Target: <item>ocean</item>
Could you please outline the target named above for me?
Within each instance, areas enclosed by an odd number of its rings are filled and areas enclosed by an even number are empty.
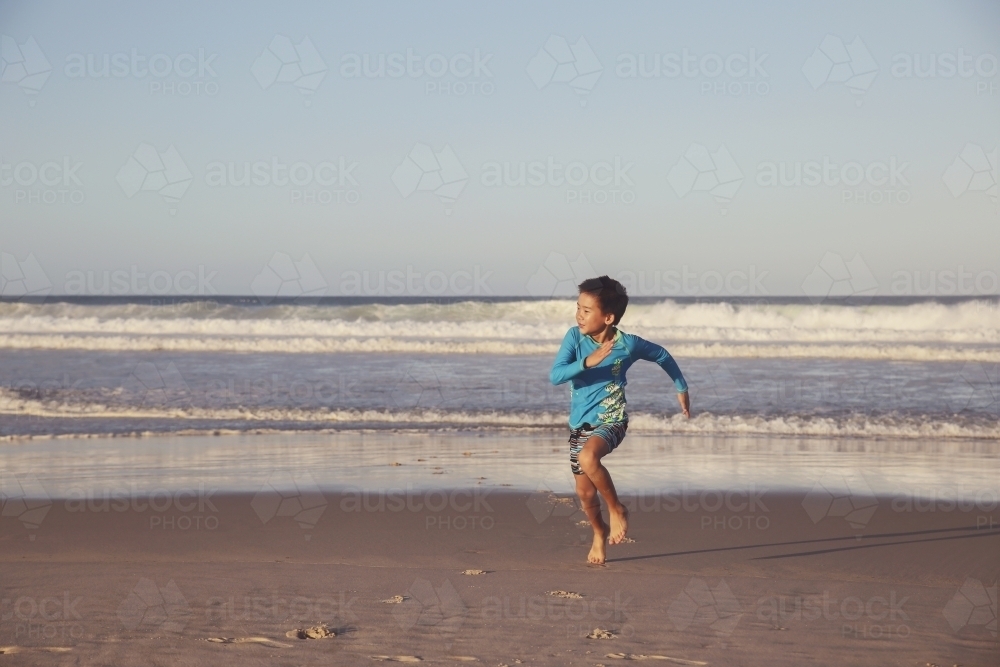
[[[413,301],[333,298],[314,303],[227,298],[156,303],[119,300],[49,298],[42,303],[0,302],[0,436],[6,439],[169,433],[193,434],[365,430],[482,431],[565,430],[569,400],[567,386],[553,387],[547,379],[553,356],[566,330],[575,324],[573,299],[515,299]],[[681,417],[669,378],[653,364],[638,364],[631,369],[626,390],[631,433],[849,438],[1000,440],[1000,302],[994,299],[942,300],[912,299],[822,303],[793,299],[763,301],[640,299],[631,303],[620,328],[664,345],[678,362],[690,385],[693,419]]]

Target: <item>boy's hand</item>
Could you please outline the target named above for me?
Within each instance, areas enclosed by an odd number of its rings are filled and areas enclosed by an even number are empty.
[[[686,418],[690,418],[690,401],[688,392],[686,391],[677,395],[680,406],[683,413]]]
[[[597,365],[610,355],[614,343],[614,339],[608,340],[601,344],[599,348],[592,353],[584,360],[584,368],[591,368]]]

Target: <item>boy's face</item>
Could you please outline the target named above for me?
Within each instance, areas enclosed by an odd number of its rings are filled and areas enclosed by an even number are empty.
[[[581,292],[577,301],[576,320],[581,333],[585,335],[591,335],[601,332],[614,321],[614,315],[610,313],[602,313],[598,299],[593,293]]]

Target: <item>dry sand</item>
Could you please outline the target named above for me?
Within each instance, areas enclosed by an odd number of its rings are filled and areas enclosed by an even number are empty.
[[[36,529],[5,516],[0,523],[0,664],[93,665],[358,665],[382,661],[467,662],[488,665],[612,665],[638,660],[659,664],[720,665],[999,665],[1000,653],[996,637],[996,584],[1000,562],[1000,510],[898,511],[887,498],[853,527],[832,509],[815,523],[803,507],[804,494],[765,494],[754,507],[714,509],[714,496],[692,499],[691,512],[646,498],[631,511],[630,543],[609,547],[609,563],[602,568],[584,563],[591,537],[571,503],[547,494],[480,489],[366,500],[334,493],[288,499],[251,495],[154,497],[160,512],[142,504],[150,498],[126,499],[106,507],[55,500]]]

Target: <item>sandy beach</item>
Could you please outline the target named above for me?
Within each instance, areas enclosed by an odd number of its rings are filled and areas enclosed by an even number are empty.
[[[968,499],[878,494],[825,492],[822,484],[794,491],[733,478],[727,488],[641,487],[627,498],[632,510],[628,543],[610,547],[607,566],[589,566],[583,561],[591,538],[571,495],[560,490],[505,487],[489,458],[498,440],[453,435],[437,443],[443,467],[418,450],[406,457],[388,447],[367,463],[410,480],[323,488],[294,470],[272,472],[263,485],[250,473],[221,487],[210,475],[183,483],[91,481],[83,471],[76,484],[44,482],[52,497],[19,508],[8,497],[0,527],[0,640],[5,664],[365,664],[386,660],[513,665],[607,665],[635,659],[667,664],[710,665],[996,665],[996,583],[1000,570],[1000,509],[987,491]],[[163,450],[162,469],[173,466],[166,442],[146,438],[142,447]],[[618,459],[622,472],[642,463],[640,438],[635,453]],[[331,636],[300,639],[294,633],[318,627]],[[466,475],[478,458],[485,481]],[[508,438],[515,449],[531,439]],[[406,436],[381,435],[382,444]],[[337,476],[333,460],[326,476]]]
[[[636,663],[706,667],[1000,667],[1000,123],[1000,0],[681,2],[134,2],[0,0],[0,667],[290,667],[392,663],[606,667]]]

